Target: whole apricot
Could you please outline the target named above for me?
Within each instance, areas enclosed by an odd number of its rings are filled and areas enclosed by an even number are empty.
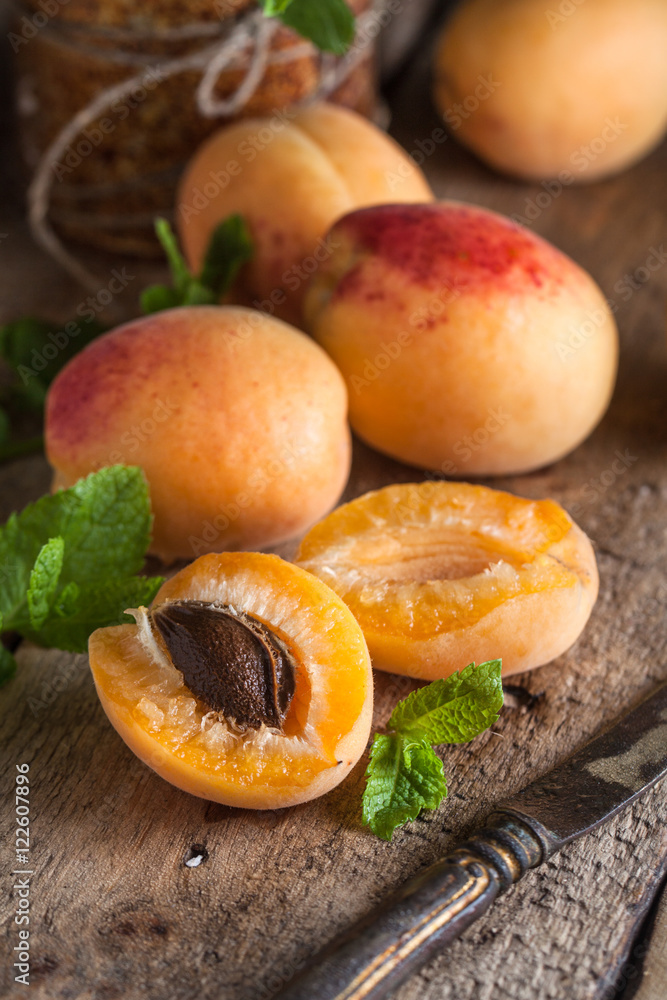
[[[458,138],[494,168],[529,179],[558,178],[561,185],[595,179],[617,172],[638,160],[660,141],[667,125],[667,4],[662,0],[586,0],[565,10],[548,0],[463,0],[455,9],[442,34],[436,56],[435,103]]]
[[[570,647],[584,628],[596,599],[599,582],[595,556],[589,539],[558,504],[551,500],[528,500],[500,491],[464,483],[427,482],[392,486],[367,494],[336,509],[305,536],[296,558],[299,564],[322,579],[343,598],[363,629],[374,667],[427,680],[447,677],[463,664],[502,658],[504,675],[524,671],[551,661]]]
[[[220,130],[199,149],[185,171],[178,193],[177,214],[180,236],[188,261],[196,272],[200,268],[213,230],[227,216],[240,212],[249,227],[255,248],[254,258],[242,270],[232,292],[232,299],[301,325],[301,303],[308,278],[334,250],[336,245],[324,237],[335,219],[356,207],[390,201],[417,202],[432,200],[433,195],[421,171],[394,141],[362,116],[341,107],[324,103],[284,116],[239,121]]]
[[[126,324],[97,339],[68,363],[51,386],[46,407],[46,450],[55,473],[55,486],[68,486],[95,469],[118,462],[142,466],[149,484],[154,520],[152,551],[166,561],[217,551],[270,546],[300,533],[332,507],[346,484],[350,463],[350,436],[346,417],[347,401],[344,383],[332,361],[308,336],[277,320],[246,308],[213,306],[171,309]]]
[[[409,464],[453,475],[515,474],[553,462],[578,445],[598,422],[610,401],[617,365],[617,329],[605,299],[590,276],[552,245],[503,216],[472,205],[446,202],[428,205],[381,206],[360,210],[340,219],[330,233],[338,247],[313,278],[305,302],[306,325],[343,372],[350,393],[350,418],[353,429],[372,446]]]
[[[137,623],[96,630],[89,640],[90,665],[99,697],[110,722],[133,752],[166,780],[191,794],[230,805],[258,809],[273,809],[304,802],[331,790],[347,776],[366,746],[371,726],[373,687],[369,656],[361,630],[342,600],[317,578],[275,556],[257,553],[228,553],[202,556],[163,585],[150,608],[132,610]]]

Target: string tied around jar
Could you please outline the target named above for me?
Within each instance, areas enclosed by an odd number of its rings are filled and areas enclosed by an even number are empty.
[[[329,97],[363,59],[382,26],[387,0],[373,0],[368,9],[357,16],[355,40],[342,58],[319,52],[307,39],[286,49],[271,50],[271,42],[280,25],[276,19],[266,17],[259,8],[234,18],[232,26],[224,31],[220,24],[204,23],[142,33],[120,29],[99,29],[99,33],[113,46],[100,52],[89,44],[75,26],[51,22],[39,30],[68,33],[68,42],[86,54],[97,56],[134,69],[126,79],[105,88],[76,113],[58,133],[39,159],[27,192],[28,219],[33,238],[71,276],[89,291],[97,292],[100,281],[65,246],[48,219],[56,168],[69,147],[86,128],[90,126],[117,102],[121,102],[139,88],[151,88],[169,78],[188,71],[202,72],[195,94],[197,111],[206,119],[231,118],[239,114],[255,95],[269,66],[314,56],[319,58],[320,71],[317,87],[304,98],[290,105],[293,111]],[[162,61],[137,51],[137,43],[143,39],[174,42],[207,39],[200,49]],[[251,54],[241,80],[233,91],[222,99],[214,93],[221,73],[231,68],[248,50]]]

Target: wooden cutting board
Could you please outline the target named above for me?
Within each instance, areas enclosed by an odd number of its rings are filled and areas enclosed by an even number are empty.
[[[345,784],[320,801],[279,812],[244,812],[201,801],[170,787],[132,756],[109,725],[96,699],[85,657],[22,646],[16,679],[0,693],[6,789],[13,783],[15,763],[31,765],[31,997],[266,1000],[325,943],[404,880],[441,855],[494,805],[557,762],[667,677],[667,346],[665,334],[667,146],[621,177],[545,197],[545,189],[495,176],[450,140],[433,140],[440,124],[429,103],[422,59],[392,98],[395,133],[410,151],[433,138],[425,168],[439,194],[525,215],[529,204],[542,204],[532,225],[591,271],[616,306],[622,344],[620,375],[612,407],[594,435],[570,457],[533,475],[494,480],[494,485],[531,497],[554,497],[569,509],[596,545],[601,577],[600,598],[584,635],[572,651],[547,667],[512,679],[499,723],[469,746],[442,749],[450,792],[444,805],[396,834],[391,845],[374,838],[359,821],[364,759]],[[665,872],[667,849],[667,786],[664,782],[606,827],[571,846],[509,893],[454,946],[398,991],[396,1000],[610,1000],[638,978],[645,946],[640,924]],[[21,218],[12,147],[3,162],[0,291],[1,320],[29,312],[66,320],[83,297],[31,243]],[[48,489],[49,475],[43,458],[31,458],[0,468],[0,518]],[[385,483],[418,479],[420,474],[357,445],[347,499]],[[385,722],[395,702],[412,688],[409,681],[377,673],[376,721]],[[2,904],[8,950],[17,943],[11,876],[6,874]],[[645,1000],[665,995],[657,958],[647,971]],[[134,297],[150,269],[128,261]],[[2,996],[24,995],[6,962]],[[12,815],[6,810],[2,822],[3,844],[13,843]],[[95,262],[102,276],[119,263],[100,256]],[[7,849],[5,873],[13,866]]]

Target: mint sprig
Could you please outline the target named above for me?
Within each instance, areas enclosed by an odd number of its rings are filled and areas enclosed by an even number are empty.
[[[123,614],[126,607],[149,603],[163,581],[160,577],[139,577],[150,538],[151,518],[148,488],[140,468],[113,465],[83,479],[70,488],[42,498],[11,517],[0,529],[0,631],[15,632],[44,646],[52,646],[74,652],[85,652],[90,633],[100,627],[132,620]],[[16,664],[9,651],[0,646],[0,684],[10,677]]]
[[[436,809],[446,795],[446,783],[442,762],[433,749],[433,745],[469,742],[496,722],[503,703],[503,693],[501,679],[502,665],[500,660],[492,660],[475,667],[474,663],[444,680],[439,680],[413,692],[396,706],[388,723],[388,734],[375,734],[366,775],[367,781],[363,797],[363,821],[382,839],[391,840],[394,829],[408,821],[416,819],[423,809]]]
[[[179,306],[216,304],[231,287],[242,265],[252,257],[254,250],[250,234],[242,217],[238,214],[230,216],[217,226],[212,234],[200,275],[193,276],[180,250],[177,239],[168,221],[159,217],[155,224],[156,233],[165,252],[170,267],[172,286],[159,284],[148,287],[141,295],[141,306],[143,314],[150,314]]]
[[[355,18],[348,4],[343,0],[259,0],[266,16],[275,17],[296,32],[314,43],[320,50],[342,55],[348,50],[355,37]]]

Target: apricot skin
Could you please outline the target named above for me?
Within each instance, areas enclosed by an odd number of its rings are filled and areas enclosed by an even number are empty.
[[[297,555],[297,563],[319,576],[345,600],[362,627],[375,668],[430,681],[447,676],[469,663],[501,658],[506,677],[548,663],[566,651],[582,632],[598,596],[599,578],[593,547],[587,536],[554,501],[529,501],[506,493],[464,483],[430,483],[393,485],[341,506],[311,530],[304,539]]]
[[[618,348],[616,326],[602,293],[587,273],[546,241],[504,217],[476,206],[442,201],[433,205],[383,206],[360,210],[341,219],[330,232],[339,247],[312,280],[305,301],[306,327],[337,363],[348,385],[352,429],[373,447],[409,464],[455,476],[516,474],[546,465],[568,453],[590,433],[607,408],[615,379]]]
[[[275,809],[299,804],[331,791],[349,774],[366,747],[372,719],[373,685],[369,656],[361,630],[344,603],[319,579],[276,556],[257,553],[227,553],[202,557],[166,582],[156,596],[153,607],[170,600],[201,600],[228,603],[256,615],[281,635],[304,667],[285,726],[286,736],[273,736],[262,746],[256,742],[245,743],[238,735],[218,744],[201,723],[208,710],[159,665],[153,662],[139,640],[137,625],[122,625],[94,631],[89,643],[90,664],[99,698],[110,722],[135,755],[173,785],[196,796],[232,806],[255,809]],[[180,701],[183,722],[171,720]],[[148,700],[154,705],[151,712],[142,707]]]
[[[564,183],[593,180],[620,171],[642,157],[659,142],[667,126],[667,6],[663,0],[585,0],[563,16],[550,0],[466,0],[458,5],[443,32],[436,56],[435,103],[457,137],[491,166],[520,177],[539,180],[565,175]]]
[[[342,378],[326,354],[309,337],[273,318],[239,307],[195,307],[170,310],[128,323],[96,340],[67,365],[54,382],[47,401],[46,446],[57,487],[68,486],[97,467],[119,463],[141,465],[148,480],[155,519],[151,550],[167,562],[208,552],[269,546],[298,534],[332,508],[346,484],[350,462],[350,439],[346,416],[346,393]]]
[[[301,322],[301,304],[308,277],[330,253],[331,245],[321,241],[334,220],[356,207],[390,201],[422,202],[434,197],[420,170],[397,144],[374,125],[352,111],[329,104],[320,104],[298,112],[288,123],[274,119],[248,119],[223,128],[199,149],[187,168],[179,188],[177,214],[180,235],[190,266],[199,270],[212,232],[218,223],[231,214],[240,213],[249,225],[255,248],[254,259],[243,268],[232,294],[232,300],[257,307],[299,326]]]

